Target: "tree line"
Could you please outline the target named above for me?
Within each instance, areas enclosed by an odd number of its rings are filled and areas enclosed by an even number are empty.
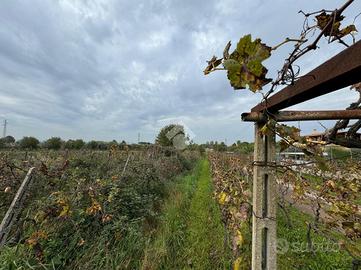
[[[137,144],[128,144],[124,141],[118,142],[115,140],[109,142],[93,140],[86,142],[82,139],[74,139],[64,140],[59,137],[52,137],[44,141],[41,141],[34,137],[30,136],[26,136],[19,140],[17,140],[12,136],[7,136],[0,139],[0,148],[13,148],[30,150],[41,149],[50,149],[54,150],[67,149],[71,149],[78,150],[82,149],[97,150],[107,150],[112,147],[116,147],[121,150],[142,148],[153,144],[148,142],[140,142]],[[212,141],[201,144],[198,144],[188,138],[182,125],[171,124],[162,128],[159,132],[155,140],[154,144],[160,146],[177,148],[175,142],[179,144],[181,138],[187,146],[183,149],[193,150],[201,152],[209,151],[230,152],[245,154],[249,154],[253,152],[254,147],[254,143],[242,142],[239,140],[231,145],[226,145],[225,142]]]
[[[36,138],[31,136],[26,136],[21,139],[16,141],[14,137],[10,136],[5,137],[0,139],[0,148],[8,148],[31,149],[33,150],[42,148],[55,150],[66,149],[78,149],[105,150],[109,149],[113,146],[124,147],[128,144],[124,140],[119,143],[115,140],[110,142],[93,140],[86,142],[81,139],[75,139],[63,140],[59,137],[52,137],[42,142]]]

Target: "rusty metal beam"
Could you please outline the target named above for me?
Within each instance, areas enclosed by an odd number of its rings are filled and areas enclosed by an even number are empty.
[[[334,110],[330,111],[281,111],[277,113],[270,115],[270,117],[278,122],[294,121],[298,121],[327,120],[352,119],[361,119],[361,110]],[[243,121],[252,122],[262,122],[267,121],[267,116],[262,112],[251,112],[249,113],[243,113],[241,117]]]
[[[361,41],[359,41],[343,51],[299,79],[292,85],[286,87],[280,91],[268,98],[267,103],[265,102],[260,103],[251,109],[252,112],[259,112],[267,109],[270,112],[275,112],[305,101],[340,89],[352,85],[361,81]]]

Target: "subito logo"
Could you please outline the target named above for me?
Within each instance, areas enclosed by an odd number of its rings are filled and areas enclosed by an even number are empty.
[[[166,137],[170,140],[171,140],[173,145],[176,149],[181,150],[185,149],[189,143],[190,140],[194,137],[194,133],[183,123],[179,123],[175,125],[174,126],[171,130],[167,132]]]

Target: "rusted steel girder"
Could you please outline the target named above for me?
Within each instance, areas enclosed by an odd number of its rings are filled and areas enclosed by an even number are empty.
[[[340,89],[361,82],[361,41],[359,41],[343,51],[299,79],[292,85],[286,87],[280,91],[268,98],[266,102],[262,102],[252,108],[251,112],[258,112],[266,110],[273,113],[291,106],[305,101]]]
[[[342,110],[320,111],[281,111],[274,114],[269,115],[269,117],[279,122],[309,120],[309,121],[314,120],[327,120],[350,119],[361,119],[361,110],[359,109],[357,110]],[[268,117],[262,112],[251,112],[249,113],[243,113],[241,117],[243,121],[254,122],[262,122],[267,121]]]

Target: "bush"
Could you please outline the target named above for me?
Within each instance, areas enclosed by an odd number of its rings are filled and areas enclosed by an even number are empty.
[[[12,136],[9,135],[1,139],[5,144],[8,144],[15,143],[15,138]]]
[[[15,138],[11,136],[7,136],[0,139],[0,148],[6,148],[10,146],[15,142]]]
[[[115,265],[121,265],[126,261],[130,269],[139,269],[139,263],[150,235],[155,229],[160,219],[160,211],[167,194],[167,187],[175,177],[183,172],[186,161],[181,159],[180,154],[166,157],[163,151],[157,151],[152,159],[147,151],[134,153],[131,159],[123,173],[128,154],[120,150],[116,156],[109,156],[107,152],[93,151],[69,151],[67,159],[68,165],[64,167],[64,159],[60,152],[49,151],[42,167],[29,191],[29,197],[18,222],[24,222],[24,226],[19,227],[23,240],[15,246],[8,245],[6,251],[0,254],[0,269],[77,269],[113,269]],[[34,152],[32,161],[38,161],[40,157],[44,156],[44,152]],[[12,162],[22,162],[22,156],[12,159]],[[0,190],[4,190],[5,186],[0,180]],[[187,153],[187,158],[193,158],[192,153]],[[12,175],[10,170],[4,179]]]
[[[86,148],[93,150],[107,150],[108,148],[108,143],[102,141],[98,141],[92,140],[93,141],[89,141],[86,145]]]
[[[62,141],[61,138],[57,137],[53,137],[49,139],[45,142],[45,147],[49,149],[58,150],[60,149],[62,145]]]
[[[78,150],[84,147],[85,143],[82,139],[72,140],[71,139],[66,142],[64,147],[66,148],[64,149],[78,149]]]
[[[20,147],[20,148],[25,149],[37,149],[39,146],[39,140],[34,137],[24,137],[18,142]]]

